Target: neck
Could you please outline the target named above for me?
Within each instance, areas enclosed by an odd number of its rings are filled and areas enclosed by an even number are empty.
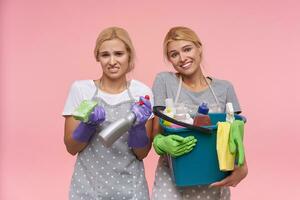
[[[98,80],[96,81],[98,85],[101,90],[108,93],[115,94],[120,93],[127,89],[127,80],[125,76],[121,78],[117,79],[111,79],[105,76],[105,75],[101,75],[103,76]]]
[[[187,76],[181,75],[182,77],[183,84],[188,88],[193,91],[200,91],[208,87],[207,81],[201,70],[200,66],[199,69],[199,70],[192,74]]]

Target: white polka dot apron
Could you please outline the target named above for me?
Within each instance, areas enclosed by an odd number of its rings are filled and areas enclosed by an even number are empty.
[[[148,200],[149,198],[148,188],[145,176],[143,162],[138,160],[133,153],[127,146],[128,132],[125,132],[110,148],[106,148],[101,142],[99,135],[95,134],[91,139],[89,143],[83,151],[78,154],[72,178],[69,199],[76,200],[82,199],[87,200]],[[96,90],[93,99],[98,101],[98,105],[103,106],[106,112],[106,120],[99,128],[99,132],[109,124],[116,120],[126,116],[130,112],[130,108],[134,101],[128,86],[128,94],[131,100],[125,101],[115,105],[110,105],[98,96],[98,89]]]
[[[172,180],[171,175],[171,170],[169,166],[167,157],[163,156],[160,156],[157,167],[155,175],[155,180],[152,193],[151,199],[154,200],[230,200],[230,191],[228,187],[208,188],[208,186],[204,186],[182,187],[177,187]],[[175,103],[178,100],[180,93],[182,85],[182,78],[180,78],[180,83],[176,94]],[[209,87],[213,94],[218,106],[218,111],[220,107],[218,99],[217,100],[216,96],[209,83],[208,82]]]

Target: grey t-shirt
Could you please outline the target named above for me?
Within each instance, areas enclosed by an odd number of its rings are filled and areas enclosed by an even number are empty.
[[[154,96],[154,106],[165,106],[165,98],[173,98],[174,102],[176,96],[179,84],[179,79],[174,72],[160,72],[156,77],[152,88]],[[217,103],[211,90],[208,88],[199,92],[194,92],[190,91],[183,86],[182,86],[180,94],[178,99],[178,103],[183,103],[190,108],[191,108],[192,112],[196,112],[199,105],[203,102],[207,102],[209,107],[211,112],[215,112],[216,110]],[[211,87],[215,94],[219,102],[221,112],[225,112],[226,103],[231,102],[233,106],[235,112],[241,112],[240,106],[234,90],[233,85],[229,81],[216,79],[211,77]]]

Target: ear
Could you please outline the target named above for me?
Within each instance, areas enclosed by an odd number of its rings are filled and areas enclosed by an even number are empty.
[[[128,64],[129,66],[127,72],[127,73],[131,72],[134,68],[134,64],[129,62]]]

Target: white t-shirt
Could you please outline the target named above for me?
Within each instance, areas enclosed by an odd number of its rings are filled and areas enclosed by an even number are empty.
[[[73,112],[79,105],[83,100],[90,100],[93,96],[96,90],[96,88],[95,83],[91,80],[78,80],[73,83],[70,89],[64,108],[62,115],[64,116],[68,115],[72,115]],[[149,95],[152,106],[153,104],[153,94],[150,88],[141,82],[136,80],[131,80],[130,83],[129,87],[131,94],[136,101],[138,101],[140,96],[142,96]],[[126,101],[131,99],[130,98],[127,90],[117,94],[110,94],[103,91],[99,89],[98,94],[98,96],[102,98],[105,102],[111,105],[115,105],[121,102],[122,102]]]

